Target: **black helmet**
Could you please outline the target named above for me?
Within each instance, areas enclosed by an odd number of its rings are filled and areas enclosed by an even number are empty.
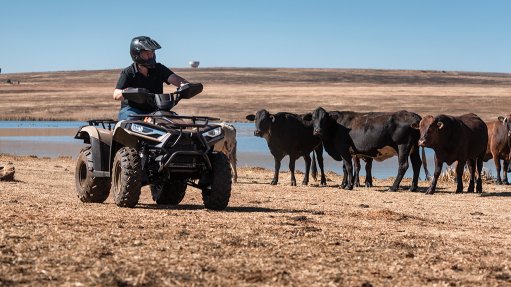
[[[134,62],[141,65],[145,66],[149,68],[154,68],[156,61],[156,54],[151,59],[145,60],[141,58],[140,53],[143,50],[156,50],[162,47],[154,40],[149,37],[145,36],[139,36],[132,39],[130,46],[130,54]]]

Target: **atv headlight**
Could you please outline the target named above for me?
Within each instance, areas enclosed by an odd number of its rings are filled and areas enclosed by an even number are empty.
[[[133,123],[130,128],[132,131],[149,136],[157,138],[166,134],[166,132],[156,129],[151,128],[143,125]]]
[[[217,127],[217,128],[212,129],[208,131],[202,133],[202,136],[208,141],[210,141],[215,138],[222,135],[222,131],[221,127]]]

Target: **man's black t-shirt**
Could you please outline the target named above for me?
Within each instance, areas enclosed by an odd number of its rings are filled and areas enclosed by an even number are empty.
[[[150,69],[147,77],[140,73],[135,63],[126,68],[122,71],[116,86],[116,89],[124,89],[129,87],[136,88],[146,88],[152,93],[163,93],[163,83],[169,84],[167,81],[170,75],[174,74],[173,72],[161,63],[157,63],[154,69]],[[145,104],[139,104],[123,100],[121,104],[121,108],[128,105],[142,110],[146,112],[152,112],[152,106]]]

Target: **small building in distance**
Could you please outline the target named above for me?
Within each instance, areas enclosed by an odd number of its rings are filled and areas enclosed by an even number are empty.
[[[190,61],[189,64],[191,68],[198,68],[200,63],[199,61]]]

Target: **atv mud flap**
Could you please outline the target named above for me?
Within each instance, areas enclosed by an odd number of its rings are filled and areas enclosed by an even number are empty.
[[[199,165],[196,158],[202,158],[202,160],[210,171],[212,167],[207,155],[201,152],[193,151],[176,151],[166,160],[164,160],[164,163],[162,162],[159,168],[158,172],[162,172],[165,168],[169,168],[173,170],[186,171],[193,171],[197,169]],[[184,162],[177,160],[182,157],[186,157],[192,159],[191,161]]]

